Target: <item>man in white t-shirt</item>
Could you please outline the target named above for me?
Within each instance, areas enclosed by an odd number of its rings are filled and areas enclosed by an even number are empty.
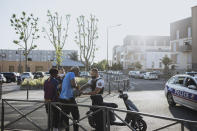
[[[91,88],[91,91],[86,93],[81,93],[84,95],[90,95],[90,97],[92,101],[92,105],[98,105],[102,106],[103,102],[103,98],[102,95],[104,91],[104,81],[100,76],[99,78],[98,70],[97,68],[93,68],[90,73],[92,78],[92,79],[88,81],[88,83],[81,87],[80,91],[81,91],[89,87]],[[95,114],[96,121],[95,119],[96,127],[96,131],[102,131],[104,130],[104,126],[102,120],[103,122],[103,116],[102,111],[100,111]]]

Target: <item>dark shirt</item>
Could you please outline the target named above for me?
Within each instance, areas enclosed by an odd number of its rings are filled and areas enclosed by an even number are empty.
[[[45,100],[47,100],[56,101],[58,96],[58,84],[59,84],[57,80],[55,78],[51,77],[50,77],[45,81],[44,86],[44,96]]]

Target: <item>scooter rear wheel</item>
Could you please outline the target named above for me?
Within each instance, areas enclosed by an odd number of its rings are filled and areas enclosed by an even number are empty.
[[[147,127],[147,126],[146,122],[142,119],[136,119],[138,120],[133,120],[131,123],[131,127],[132,127],[137,131],[146,131]]]

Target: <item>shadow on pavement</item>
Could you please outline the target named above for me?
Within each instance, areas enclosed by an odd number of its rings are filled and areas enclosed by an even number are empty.
[[[195,111],[186,107],[182,106],[176,106],[174,107],[169,107],[169,110],[174,117],[176,118],[188,120],[195,121],[197,121],[197,116],[196,118],[197,114],[197,111]],[[183,125],[190,131],[196,131],[197,129],[197,125],[192,125],[187,123]]]

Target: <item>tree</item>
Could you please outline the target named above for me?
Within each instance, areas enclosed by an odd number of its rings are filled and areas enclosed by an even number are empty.
[[[111,69],[114,70],[122,70],[123,68],[123,67],[121,63],[116,64],[115,62],[114,65],[113,63]]]
[[[35,49],[37,46],[38,45],[34,44],[34,40],[38,39],[41,36],[37,35],[39,30],[37,26],[38,18],[35,18],[32,13],[28,17],[24,11],[23,10],[22,15],[21,17],[18,16],[17,18],[16,14],[13,14],[11,20],[10,18],[11,25],[14,29],[16,34],[17,34],[19,38],[18,40],[14,40],[13,43],[19,46],[24,50],[25,62],[25,71],[29,71],[27,69],[28,56],[31,50]]]
[[[134,66],[135,68],[140,69],[142,68],[142,66],[140,62],[139,61],[135,63]]]
[[[48,26],[48,31],[47,29],[43,27],[43,31],[46,34],[45,39],[47,35],[47,37],[55,49],[56,57],[56,63],[58,70],[62,61],[62,50],[66,42],[68,32],[68,28],[70,20],[70,15],[66,15],[65,17],[65,21],[64,21],[62,16],[58,16],[60,15],[56,12],[53,14],[48,10],[47,14],[48,20],[47,22]],[[65,26],[64,24],[65,22]]]
[[[164,71],[163,71],[165,75],[169,75],[170,71],[169,73],[169,65],[173,64],[172,63],[172,60],[169,58],[168,57],[166,54],[161,60],[164,65]]]
[[[71,60],[78,61],[78,53],[76,52],[70,52],[72,53],[68,54]]]
[[[105,60],[103,60],[97,63],[93,63],[91,67],[93,68],[97,68],[97,69],[102,71],[107,69],[107,61]]]
[[[89,66],[93,61],[95,57],[95,51],[97,50],[95,42],[98,38],[98,30],[97,26],[98,20],[95,16],[91,15],[90,16],[89,20],[86,21],[85,18],[85,16],[79,16],[77,19],[77,24],[78,30],[74,33],[76,34],[75,39],[76,44],[79,46],[80,52],[80,58],[81,62],[85,65],[85,69],[88,70]]]

